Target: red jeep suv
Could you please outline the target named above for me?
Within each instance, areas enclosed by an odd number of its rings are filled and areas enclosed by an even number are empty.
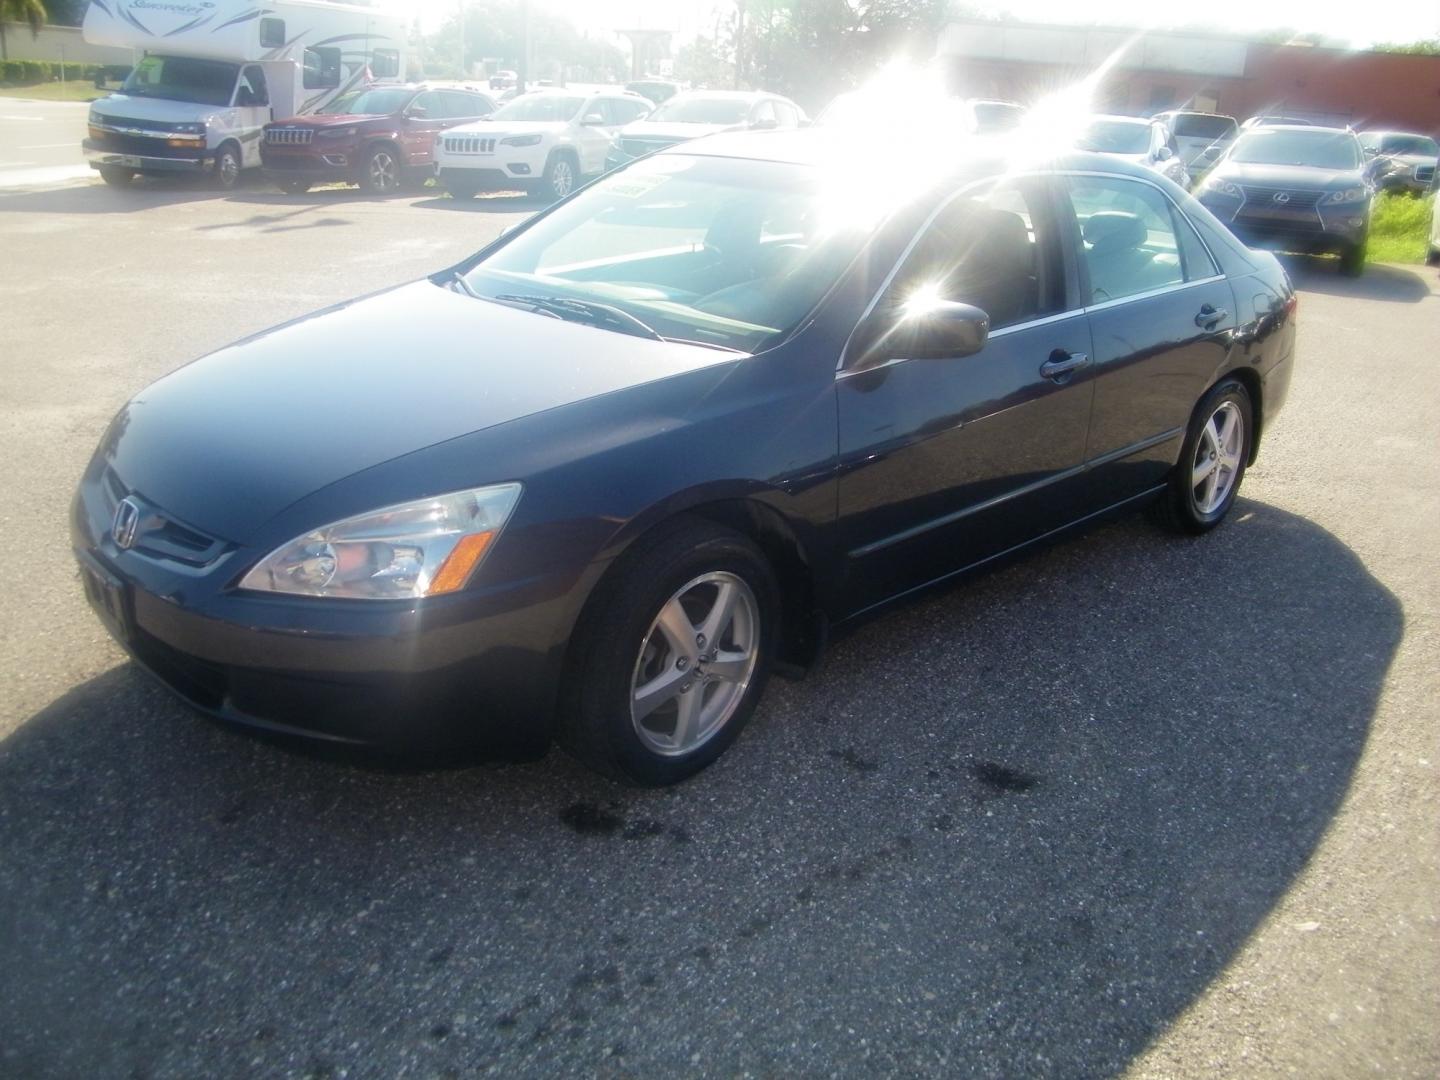
[[[433,172],[433,144],[438,131],[488,116],[497,106],[487,94],[463,89],[411,85],[367,88],[338,98],[323,112],[266,124],[261,145],[262,166],[267,177],[288,194],[301,194],[317,183],[350,182],[375,195],[391,194],[405,184],[421,187]]]

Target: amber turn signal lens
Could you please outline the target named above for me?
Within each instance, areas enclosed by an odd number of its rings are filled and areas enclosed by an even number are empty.
[[[463,536],[445,560],[433,579],[426,595],[434,595],[453,591],[463,586],[487,549],[495,534],[491,531]]]

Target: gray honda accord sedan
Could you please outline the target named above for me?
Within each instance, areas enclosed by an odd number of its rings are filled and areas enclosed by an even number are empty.
[[[1091,154],[1018,161],[977,140],[911,174],[931,178],[904,188],[887,160],[867,173],[829,132],[722,135],[649,157],[593,183],[452,268],[267,331],[190,364],[138,393],[111,423],[83,477],[72,511],[73,544],[94,610],[137,661],[193,706],[227,721],[293,736],[393,750],[539,752],[556,740],[594,767],[629,783],[673,784],[711,763],[741,734],[771,674],[803,671],[829,636],[893,601],[1110,514],[1147,506],[1170,528],[1196,535],[1222,522],[1287,392],[1294,339],[1295,293],[1274,257],[1249,251],[1192,198],[1153,171]]]

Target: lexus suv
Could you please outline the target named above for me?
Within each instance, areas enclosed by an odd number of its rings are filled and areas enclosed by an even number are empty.
[[[1389,131],[1364,131],[1358,135],[1364,152],[1377,163],[1375,167],[1378,186],[1384,190],[1421,194],[1430,190],[1435,175],[1440,149],[1435,139],[1421,134]]]
[[[605,165],[608,171],[649,153],[700,137],[724,131],[749,130],[794,129],[805,122],[805,115],[793,101],[770,93],[734,91],[693,91],[675,95],[642,120],[628,125],[621,131],[608,152]]]
[[[1374,193],[1374,166],[1367,164],[1358,138],[1347,129],[1312,126],[1264,126],[1242,133],[1196,191],[1201,202],[1246,243],[1303,252],[1339,254],[1343,273],[1356,277],[1363,271]]]
[[[436,146],[436,169],[440,184],[456,199],[470,199],[483,190],[521,190],[553,201],[563,198],[587,178],[604,172],[610,142],[621,127],[649,113],[653,104],[646,98],[618,89],[590,93],[560,90],[544,90],[518,96],[497,110],[489,120],[450,131]]]
[[[488,95],[472,90],[414,85],[370,88],[339,98],[324,112],[266,125],[260,150],[266,177],[289,194],[301,194],[317,183],[350,182],[375,195],[391,194],[403,185],[423,186],[433,172],[433,146],[439,131],[488,116],[497,106]]]

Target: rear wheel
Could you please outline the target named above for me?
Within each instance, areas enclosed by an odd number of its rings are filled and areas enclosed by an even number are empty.
[[[1194,414],[1168,488],[1155,509],[1160,522],[1174,531],[1194,535],[1209,531],[1222,521],[1232,506],[1244,476],[1253,438],[1253,407],[1249,393],[1241,382],[1229,378],[1217,384],[1202,400]]]
[[[360,175],[360,187],[371,195],[389,195],[398,190],[400,184],[401,170],[395,150],[391,146],[382,144],[372,149],[365,158]]]
[[[238,148],[233,143],[226,143],[218,150],[211,179],[212,186],[219,190],[225,191],[232,190],[237,184],[241,170],[241,162]]]
[[[102,180],[108,185],[114,187],[126,187],[130,185],[136,174],[134,170],[117,166],[101,165],[97,170]]]
[[[743,536],[705,521],[677,519],[638,541],[598,590],[576,632],[577,650],[569,665],[563,690],[561,742],[586,764],[625,782],[647,786],[673,785],[715,761],[737,738],[762,694],[778,629],[779,591],[774,574],[762,553]]]

